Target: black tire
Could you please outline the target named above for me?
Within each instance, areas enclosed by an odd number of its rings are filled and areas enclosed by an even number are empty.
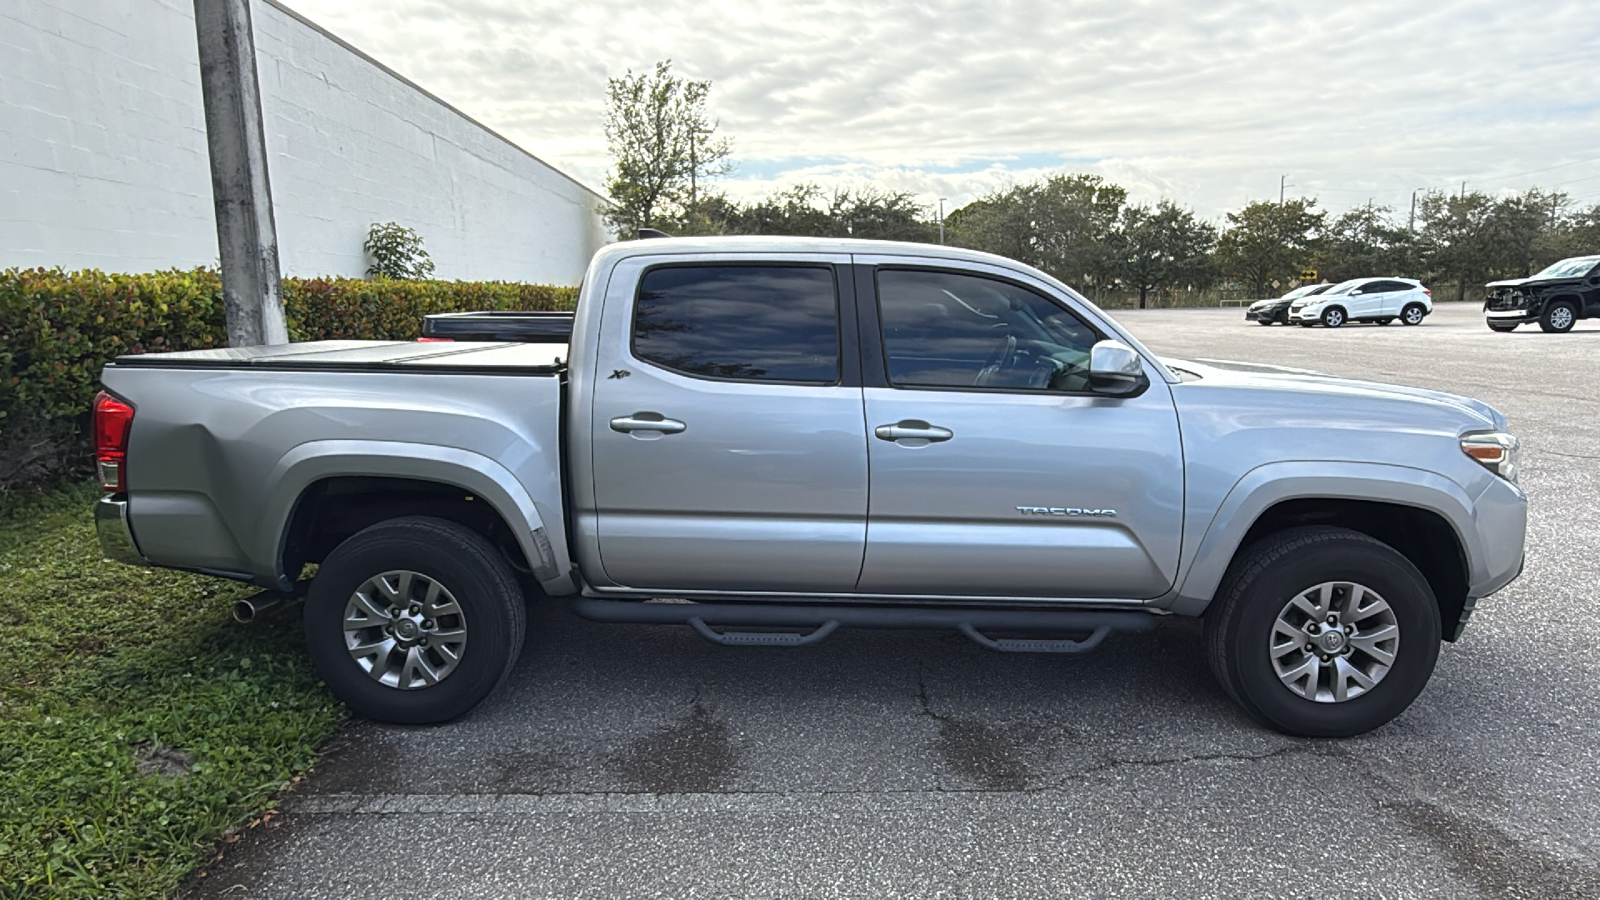
[[[1402,323],[1407,326],[1413,326],[1420,325],[1427,314],[1427,309],[1421,303],[1409,303],[1402,309],[1400,319]]]
[[[1346,312],[1342,307],[1332,306],[1325,310],[1320,319],[1321,323],[1326,327],[1331,328],[1335,328],[1339,327],[1349,320]]]
[[[1487,324],[1490,330],[1500,333],[1508,333],[1513,331],[1517,328],[1519,323],[1499,324],[1493,321],[1488,321]]]
[[[1565,333],[1571,331],[1575,324],[1577,317],[1576,309],[1572,304],[1565,302],[1556,302],[1547,305],[1539,319],[1540,329],[1547,333]]]
[[[1391,318],[1382,318],[1375,320],[1377,324],[1381,326],[1386,326],[1392,323],[1395,320]]]
[[[1255,719],[1286,734],[1310,737],[1348,737],[1364,733],[1391,721],[1411,704],[1428,682],[1436,663],[1441,636],[1440,610],[1429,584],[1409,560],[1384,543],[1352,530],[1329,527],[1307,527],[1287,530],[1260,540],[1237,556],[1206,615],[1206,646],[1213,673],[1230,695]],[[1343,580],[1356,582],[1375,592],[1388,602],[1400,634],[1391,668],[1366,692],[1339,702],[1318,702],[1297,694],[1277,676],[1269,653],[1276,621],[1291,599],[1320,584]]]
[[[1273,319],[1269,318],[1262,318],[1256,320],[1259,325],[1265,326],[1269,326],[1273,324]]]
[[[1307,328],[1311,328],[1315,325],[1315,321],[1311,320],[1302,320],[1299,324],[1303,327]]]
[[[334,549],[322,563],[310,587],[303,616],[306,638],[314,666],[333,693],[356,713],[375,720],[399,724],[429,724],[450,721],[471,710],[507,678],[522,647],[526,624],[525,600],[509,563],[483,536],[455,522],[429,517],[407,517],[383,521],[358,533]],[[413,572],[442,586],[458,604],[466,640],[454,668],[433,684],[406,690],[378,682],[348,651],[344,627],[347,605],[368,580],[391,571]]]

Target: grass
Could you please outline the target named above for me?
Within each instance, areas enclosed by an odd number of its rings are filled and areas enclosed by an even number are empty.
[[[343,720],[343,709],[321,685],[309,665],[294,612],[245,628],[229,620],[230,603],[252,589],[203,576],[123,566],[100,559],[90,513],[95,494],[87,485],[26,497],[11,493],[0,516],[0,897],[164,897],[208,855],[229,829],[265,810],[274,794],[311,765],[317,748]]]

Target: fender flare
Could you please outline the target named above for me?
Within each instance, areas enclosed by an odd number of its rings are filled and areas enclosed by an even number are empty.
[[[301,443],[285,454],[271,470],[261,492],[269,501],[252,543],[250,558],[269,570],[255,573],[287,591],[292,578],[281,569],[288,529],[302,496],[313,484],[331,477],[372,476],[406,478],[456,486],[490,504],[510,527],[539,581],[552,593],[570,593],[570,567],[552,545],[544,517],[530,494],[509,470],[491,458],[471,451],[438,445],[388,441],[330,440]],[[552,520],[559,526],[562,520],[557,509]],[[558,543],[564,548],[565,540],[562,534]]]
[[[1295,461],[1263,464],[1242,476],[1221,503],[1204,532],[1181,578],[1170,608],[1175,614],[1199,616],[1208,606],[1250,529],[1267,510],[1282,501],[1311,498],[1379,502],[1416,508],[1439,514],[1452,526],[1468,565],[1469,580],[1477,581],[1484,558],[1472,542],[1475,531],[1472,499],[1458,483],[1436,473],[1394,464],[1326,461]]]

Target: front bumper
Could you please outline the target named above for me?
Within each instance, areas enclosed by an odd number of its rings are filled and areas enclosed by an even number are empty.
[[[1461,615],[1456,623],[1444,623],[1445,636],[1452,641],[1460,637],[1479,600],[1501,589],[1520,575],[1525,564],[1525,549],[1527,522],[1527,496],[1518,486],[1496,477],[1479,496],[1473,505],[1476,528],[1472,537],[1475,544],[1467,594]]]
[[[1538,321],[1539,316],[1536,312],[1526,309],[1513,309],[1509,310],[1485,310],[1485,319],[1490,322],[1502,324],[1510,323],[1525,324]]]
[[[1276,307],[1267,307],[1259,309],[1245,309],[1245,320],[1252,322],[1287,322],[1287,308],[1282,306]]]
[[[150,562],[141,555],[134,539],[128,519],[128,502],[123,494],[102,497],[95,505],[94,517],[97,534],[103,556],[110,560],[135,566],[149,566]]]

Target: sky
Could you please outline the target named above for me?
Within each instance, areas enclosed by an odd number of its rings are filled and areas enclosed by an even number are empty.
[[[1406,215],[1416,189],[1510,192],[1536,186],[1567,192],[1581,207],[1600,202],[1600,11],[1580,0],[1402,0],[1343,3],[1235,0],[986,0],[982,2],[761,2],[757,0],[286,0],[290,6],[547,162],[602,192],[609,159],[603,129],[606,80],[671,58],[675,74],[712,81],[709,109],[733,145],[734,171],[719,184],[732,198],[754,199],[800,182],[912,192],[932,209],[943,196],[947,212],[997,189],[1058,172],[1098,174],[1126,188],[1135,203],[1169,199],[1215,221],[1250,201],[1288,197],[1313,197],[1334,214],[1372,201]]]

